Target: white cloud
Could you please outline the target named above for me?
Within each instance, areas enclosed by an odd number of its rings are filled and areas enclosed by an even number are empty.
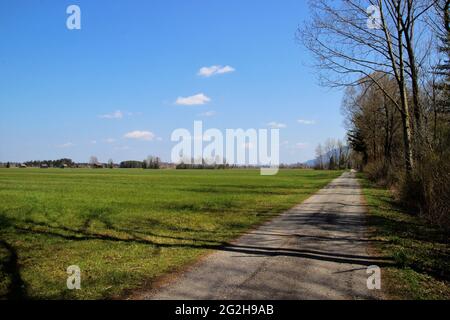
[[[195,105],[203,105],[211,101],[211,99],[204,94],[202,93],[188,97],[179,97],[176,101],[175,103],[178,105],[192,106]]]
[[[282,129],[287,127],[287,125],[282,123],[274,122],[270,122],[269,124],[268,122],[268,126],[273,129]]]
[[[199,114],[199,116],[206,117],[212,117],[216,115],[216,112],[214,111],[209,111]]]
[[[124,115],[120,110],[113,112],[113,113],[101,115],[99,117],[103,119],[122,119]]]
[[[97,141],[96,140],[92,140],[91,143],[92,144],[97,144]]]
[[[203,67],[199,70],[198,75],[204,77],[210,77],[214,75],[229,73],[234,72],[235,70],[233,67],[229,66],[213,65],[215,66],[207,67]]]
[[[116,142],[116,139],[110,138],[109,138],[105,140],[105,142],[111,144]]]
[[[313,120],[309,120],[299,119],[298,122],[299,124],[306,125],[315,125],[316,123],[317,122]]]
[[[70,142],[69,142],[56,146],[59,148],[69,148],[74,146],[74,144]]]
[[[154,140],[157,137],[152,132],[146,131],[133,131],[126,134],[125,134],[124,138],[129,139],[141,140],[150,141]]]

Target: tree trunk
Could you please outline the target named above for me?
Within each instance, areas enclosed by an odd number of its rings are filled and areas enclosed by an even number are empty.
[[[403,136],[404,146],[404,150],[405,166],[407,175],[410,175],[414,167],[414,161],[411,142],[412,140],[412,136],[410,124],[410,117],[409,108],[408,104],[405,90],[403,88],[402,99],[404,102],[404,111],[402,114]]]
[[[402,116],[404,148],[404,153],[406,174],[410,176],[414,167],[414,160],[412,146],[412,137],[411,126],[410,107],[408,101],[405,76],[405,66],[403,54],[403,35],[404,31],[402,25],[400,3],[397,3],[396,7],[397,21],[397,34],[398,48],[400,48],[398,52],[399,57],[398,60],[399,64],[398,69],[398,78],[397,78],[399,86],[402,110]]]

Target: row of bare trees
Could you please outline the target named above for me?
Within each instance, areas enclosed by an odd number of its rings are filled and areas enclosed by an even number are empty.
[[[315,169],[322,170],[341,170],[349,168],[350,160],[350,151],[348,147],[342,140],[329,138],[325,142],[323,145],[319,144],[316,149],[316,158]]]
[[[449,50],[450,33],[449,22],[449,0],[315,0],[310,2],[313,18],[299,29],[299,37],[315,58],[316,66],[320,71],[320,79],[323,85],[346,88],[343,104],[348,130],[350,145],[359,159],[359,165],[371,173],[374,179],[383,181],[397,187],[399,196],[405,203],[418,210],[433,221],[442,225],[449,223],[450,201],[449,197],[450,163]]]

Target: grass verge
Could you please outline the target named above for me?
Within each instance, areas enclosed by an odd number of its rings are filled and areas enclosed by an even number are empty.
[[[388,267],[383,270],[383,291],[387,294],[387,298],[397,299],[422,300],[450,299],[450,256],[449,233],[432,226],[419,217],[410,215],[396,204],[390,192],[386,189],[377,187],[366,179],[362,173],[359,177],[367,203],[369,211],[368,223],[371,231],[371,237],[375,245],[374,249],[383,255],[392,257],[395,263],[394,267]]]

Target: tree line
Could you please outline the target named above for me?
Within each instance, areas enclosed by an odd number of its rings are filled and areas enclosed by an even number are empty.
[[[129,168],[156,169],[160,169],[161,167],[161,161],[159,157],[149,156],[148,158],[142,161],[132,161],[134,160],[125,161],[121,162],[119,166],[121,168]]]
[[[345,88],[343,108],[355,165],[366,172],[369,178],[392,188],[400,201],[414,212],[420,213],[430,221],[442,226],[450,226],[450,101],[449,92],[450,70],[450,53],[449,0],[343,0],[339,1],[317,0],[311,2],[312,19],[299,29],[299,38],[315,57],[315,66],[319,69],[321,84],[328,86]],[[371,4],[376,13],[373,17],[367,13]]]
[[[314,168],[320,170],[338,170],[349,169],[351,165],[350,158],[350,150],[346,143],[339,139],[328,138],[324,144],[319,144],[316,149],[316,158]]]
[[[113,160],[109,159],[107,163],[100,162],[96,156],[91,156],[88,163],[75,163],[72,159],[66,158],[54,160],[37,160],[27,161],[23,163],[8,162],[6,163],[0,163],[0,166],[8,168],[13,167],[19,167],[22,165],[29,167],[38,167],[61,168],[67,167],[70,168],[80,168],[89,167],[98,169],[99,168],[132,168],[155,169],[160,169],[162,165],[162,160],[158,157],[152,156],[148,156],[145,160],[141,161],[136,161],[132,160],[124,161],[120,162],[120,164],[115,164]]]
[[[148,156],[145,160],[141,161],[132,160],[122,161],[118,166],[119,168],[134,169],[140,169],[138,168],[147,169],[160,169],[162,164],[161,158],[154,156]],[[97,157],[92,156],[89,162],[91,167],[106,167],[111,169],[117,166],[111,158],[106,165],[100,163]]]
[[[52,167],[59,168],[64,166],[73,167],[76,165],[72,160],[73,159],[63,158],[64,159],[50,160],[45,160],[39,161],[41,160],[35,160],[24,162],[25,165],[31,167],[39,167],[43,165],[45,165],[49,167]]]

